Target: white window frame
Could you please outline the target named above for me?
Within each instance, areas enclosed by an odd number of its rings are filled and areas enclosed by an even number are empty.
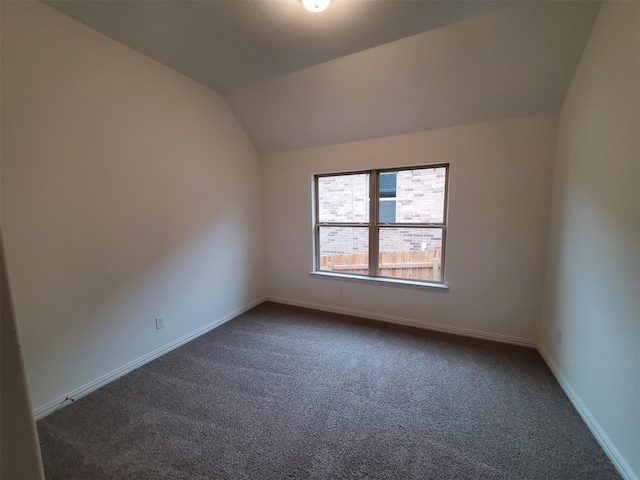
[[[420,286],[446,288],[446,242],[448,222],[448,200],[450,167],[449,163],[437,163],[439,164],[417,165],[378,169],[323,173],[313,175],[313,268],[312,274],[327,277],[382,282],[400,285]],[[416,223],[386,222],[378,222],[378,211],[380,199],[379,180],[380,173],[397,172],[408,170],[432,169],[445,168],[443,217],[442,222]],[[379,275],[379,235],[380,227],[405,228],[426,228],[441,229],[442,233],[441,266],[440,281],[417,280],[383,276]],[[356,175],[359,174],[369,174],[369,183],[368,188],[369,222],[319,222],[319,193],[318,180],[323,177]],[[320,270],[320,227],[369,227],[369,274],[341,273],[325,270]]]

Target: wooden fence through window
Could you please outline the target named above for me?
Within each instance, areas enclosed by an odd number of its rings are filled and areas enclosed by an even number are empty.
[[[379,269],[380,276],[420,280],[440,281],[441,275],[441,250],[427,250],[423,251],[380,252]],[[338,254],[322,256],[320,260],[320,269],[326,271],[332,271],[344,273],[368,274],[368,254]]]

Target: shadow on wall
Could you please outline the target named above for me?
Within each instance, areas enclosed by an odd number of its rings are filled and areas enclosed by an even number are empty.
[[[44,479],[35,424],[33,419],[19,335],[14,312],[6,264],[3,239],[0,232],[0,247],[1,319],[0,376],[1,380],[0,419],[0,438],[2,439],[0,463],[0,478],[9,479],[28,479],[33,480]]]
[[[23,298],[25,330],[29,332],[25,344],[34,402],[37,408],[54,398],[58,398],[144,355],[200,328],[254,300],[262,293],[253,278],[258,277],[256,266],[261,259],[252,257],[251,234],[246,224],[232,215],[223,215],[207,228],[193,233],[198,235],[181,244],[175,243],[168,249],[150,245],[148,249],[136,256],[130,247],[120,253],[115,245],[102,255],[96,254],[86,265],[56,263],[53,271],[42,272],[37,290],[54,303],[39,301],[28,302]],[[164,329],[156,331],[155,320],[159,316],[164,317]],[[24,295],[32,295],[25,290]]]

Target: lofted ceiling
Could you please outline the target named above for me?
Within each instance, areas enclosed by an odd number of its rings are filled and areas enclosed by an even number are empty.
[[[507,4],[499,1],[334,0],[327,10],[321,13],[307,12],[299,0],[223,0],[201,1],[179,0],[63,0],[45,2],[64,13],[221,93],[396,40],[501,8]]]
[[[223,94],[260,152],[266,153],[411,132],[454,125],[558,112],[598,12],[600,2],[585,1],[559,2],[460,1],[448,0],[333,0],[326,12],[308,13],[298,0],[175,1],[78,0],[74,1],[46,1],[48,5]]]

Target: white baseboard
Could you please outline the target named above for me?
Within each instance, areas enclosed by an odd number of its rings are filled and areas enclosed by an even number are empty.
[[[277,303],[347,315],[437,331],[535,348],[538,350],[567,396],[622,477],[626,480],[640,480],[606,434],[561,372],[541,345],[534,341],[515,337],[429,323],[386,315],[377,314],[344,308],[268,296],[266,300]]]
[[[34,409],[34,418],[38,420],[101,387],[130,372],[151,361],[231,320],[239,315],[264,302],[267,297],[262,297],[182,337],[135,360],[70,392],[65,395]]]
[[[539,343],[538,350],[541,355],[569,399],[618,471],[625,480],[640,480],[612,442],[571,385],[547,352]]]
[[[286,299],[278,297],[268,296],[266,300],[272,302],[318,310],[347,315],[419,328],[470,337],[512,344],[534,348],[538,345],[536,341],[516,337],[473,330],[436,324],[387,315],[380,314],[326,305]]]
[[[515,337],[435,324],[397,317],[326,305],[268,296],[260,298],[188,334],[125,365],[34,410],[35,419],[38,420],[69,403],[71,399],[76,400],[151,361],[227,322],[256,306],[266,301],[330,312],[425,329],[518,345],[537,348],[567,396],[622,477],[626,480],[640,480],[612,442],[546,351],[542,346],[534,341]]]

